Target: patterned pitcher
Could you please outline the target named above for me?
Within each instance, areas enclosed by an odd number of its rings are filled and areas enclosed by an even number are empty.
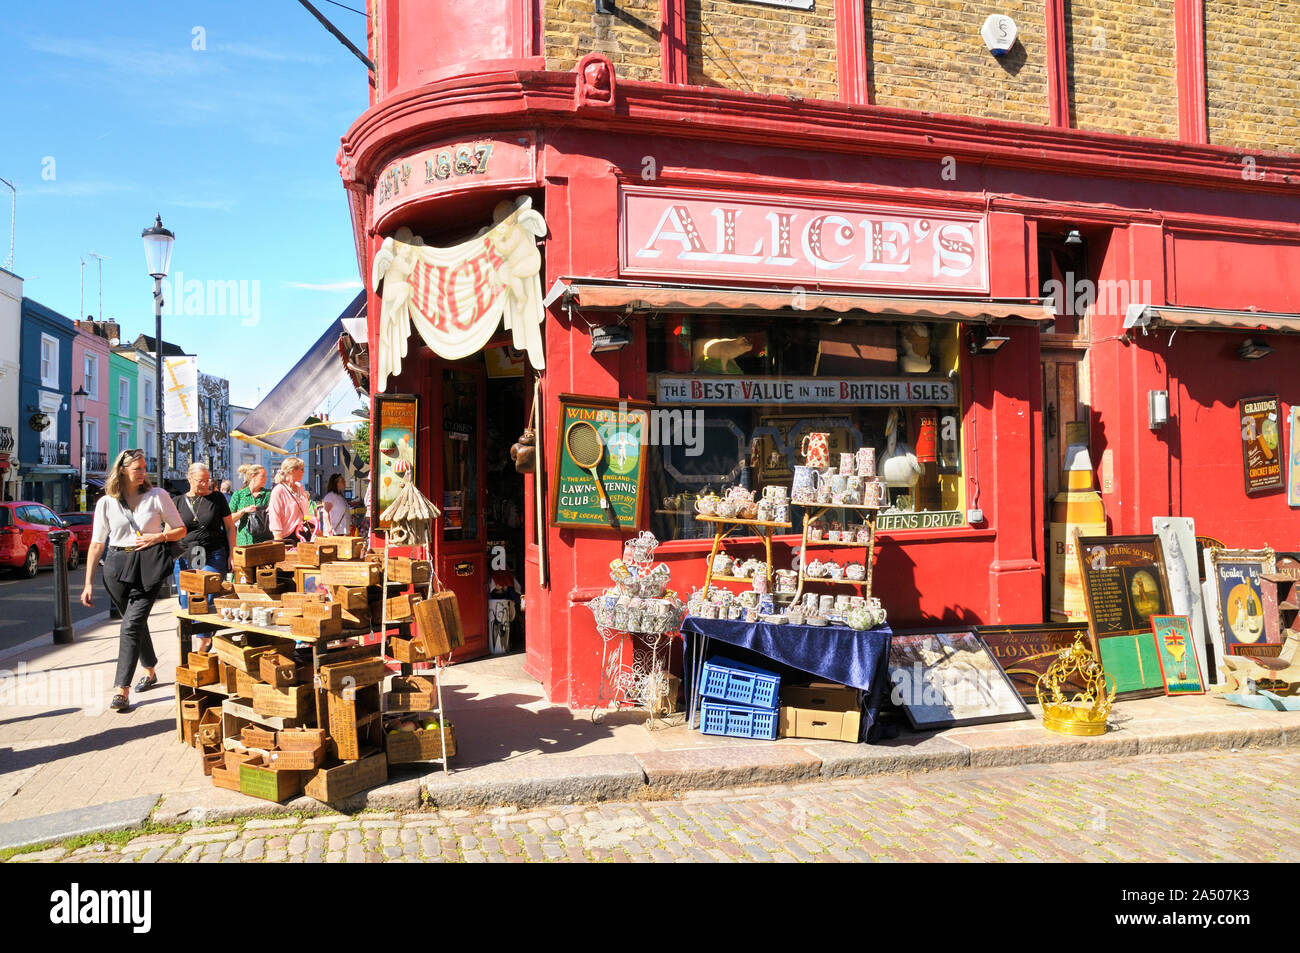
[[[828,465],[830,433],[820,432],[805,434],[801,442],[801,454],[804,458],[805,465],[818,469],[825,469]]]

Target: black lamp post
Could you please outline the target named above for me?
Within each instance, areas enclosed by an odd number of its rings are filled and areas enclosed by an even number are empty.
[[[159,214],[154,225],[142,231],[148,270],[154,282],[155,328],[155,375],[156,421],[157,486],[163,486],[163,386],[162,377],[163,361],[161,353],[162,342],[161,337],[163,299],[162,280],[168,273],[174,240],[174,234],[162,226]]]
[[[80,456],[79,466],[80,480],[79,498],[80,498],[79,510],[84,512],[86,508],[86,455],[84,421],[85,405],[88,394],[80,384],[78,388],[73,394],[74,402],[78,417]]]

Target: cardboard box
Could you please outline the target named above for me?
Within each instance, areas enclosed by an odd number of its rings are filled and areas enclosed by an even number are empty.
[[[861,715],[859,711],[830,711],[782,706],[780,710],[779,736],[850,742],[855,743],[859,741],[861,726]]]
[[[858,689],[831,682],[813,682],[807,685],[786,684],[781,687],[780,700],[782,704],[794,707],[831,711],[846,711],[858,709]]]
[[[391,557],[388,561],[388,582],[393,583],[420,585],[427,585],[432,576],[431,563],[427,560],[415,560],[405,557]]]
[[[240,765],[240,792],[246,795],[276,802],[282,802],[301,792],[301,774],[297,771],[273,769],[259,756]]]
[[[313,798],[324,802],[338,801],[386,782],[388,775],[387,769],[388,763],[384,752],[376,750],[364,752],[362,757],[355,761],[321,768],[306,774],[303,792]]]
[[[236,546],[232,553],[231,563],[234,568],[243,569],[275,564],[285,559],[285,547],[283,542],[277,541],[270,541],[244,546]]]
[[[384,660],[376,658],[358,660],[323,663],[317,678],[321,686],[330,691],[341,691],[348,688],[359,689],[378,684],[388,674]]]
[[[385,736],[387,757],[390,764],[407,763],[439,759],[443,758],[443,731],[439,729],[389,732]],[[445,722],[446,755],[449,759],[456,754],[456,740],[454,726],[449,722]]]
[[[300,720],[307,716],[314,700],[314,691],[310,686],[296,685],[280,688],[267,684],[257,684],[254,688],[252,708],[257,715],[276,716]]]

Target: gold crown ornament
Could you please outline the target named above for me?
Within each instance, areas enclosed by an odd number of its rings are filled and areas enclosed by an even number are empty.
[[[1037,681],[1036,694],[1043,711],[1043,726],[1049,730],[1074,736],[1096,736],[1106,733],[1109,713],[1114,700],[1115,686],[1113,678],[1107,692],[1107,677],[1098,659],[1084,645],[1079,635],[1071,648],[1058,653],[1056,660]],[[1061,688],[1071,681],[1083,685],[1085,690],[1067,698]]]

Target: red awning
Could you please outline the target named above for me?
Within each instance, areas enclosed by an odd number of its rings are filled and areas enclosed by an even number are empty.
[[[895,296],[843,293],[806,292],[794,290],[773,290],[591,283],[576,279],[561,279],[551,290],[547,300],[554,300],[561,293],[576,306],[586,310],[723,312],[755,310],[796,314],[819,311],[928,320],[986,323],[997,321],[1027,322],[1036,324],[1052,322],[1055,316],[1048,302],[1033,300],[1018,301]]]

